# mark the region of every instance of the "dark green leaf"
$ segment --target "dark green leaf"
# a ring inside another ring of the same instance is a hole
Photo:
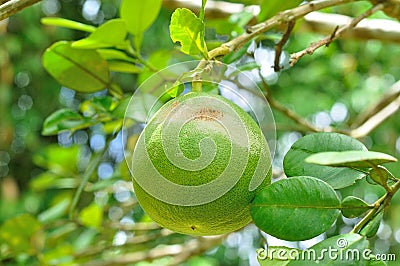
[[[334,190],[326,182],[310,177],[302,176],[281,180],[271,184],[256,195],[251,208],[251,214],[254,222],[260,229],[273,236],[286,240],[295,241],[309,239],[318,235],[328,230],[337,218],[340,213],[340,202]]]
[[[41,18],[41,23],[45,25],[55,26],[68,28],[71,29],[83,31],[88,32],[94,32],[96,29],[96,27],[78,22],[62,18],[52,17]]]
[[[249,46],[250,46],[251,42],[249,42],[246,44],[238,50],[228,54],[228,55],[225,56],[223,62],[227,64],[233,63],[234,62],[240,59],[247,51]]]
[[[103,48],[116,47],[120,45],[124,45],[127,32],[125,21],[121,19],[113,19],[108,21],[102,25],[98,28],[86,38],[73,42],[71,46],[74,48],[95,49],[99,48]]]
[[[353,218],[361,216],[363,214],[371,208],[366,202],[359,198],[352,196],[348,196],[342,200],[341,207],[341,209],[342,215],[348,218]]]
[[[43,135],[47,136],[51,135],[55,135],[61,132],[70,130],[74,131],[91,126],[97,122],[89,118],[84,117],[81,115],[69,109],[60,109],[55,112],[45,119],[43,126],[42,133]]]
[[[62,85],[69,88],[77,91],[86,93],[99,91],[105,89],[109,83],[110,79],[107,61],[106,61],[94,50],[80,49],[72,48],[71,43],[62,41],[54,44],[46,50],[42,57],[43,65],[48,72]]]
[[[357,179],[364,178],[365,174],[354,169],[342,168],[337,168],[326,166],[322,166],[308,163],[304,161],[309,156],[316,153],[330,151],[343,151],[352,150],[367,151],[366,147],[359,141],[350,137],[341,134],[333,133],[315,133],[306,136],[300,139],[293,144],[289,151],[285,156],[284,161],[284,171],[287,176],[295,176],[306,175],[316,177],[329,183],[334,189],[338,189],[352,185]]]
[[[32,254],[36,251],[33,241],[36,235],[42,227],[41,223],[33,216],[30,214],[23,214],[5,221],[0,228],[0,243],[7,245],[12,251],[18,253],[18,252]]]
[[[196,16],[193,12],[188,9],[184,8],[179,8],[174,11],[171,18],[170,29],[170,35],[173,42],[180,42],[181,46],[181,51],[187,54],[192,55],[197,55],[201,54],[204,58],[208,58],[208,54],[206,45],[204,39],[204,25],[203,21]]]
[[[291,266],[295,266],[326,265],[339,266],[346,265],[344,266],[365,265],[366,263],[366,258],[364,258],[363,253],[369,246],[369,242],[364,237],[357,234],[353,234],[349,233],[349,234],[338,235],[327,239],[302,252],[300,259],[291,261],[288,265]]]
[[[373,217],[365,226],[361,229],[360,234],[365,236],[369,238],[375,236],[378,230],[383,217],[383,211],[381,211]]]

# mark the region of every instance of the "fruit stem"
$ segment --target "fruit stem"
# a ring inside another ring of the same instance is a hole
[[[195,92],[202,92],[202,84],[201,80],[193,80],[192,85],[192,91]]]

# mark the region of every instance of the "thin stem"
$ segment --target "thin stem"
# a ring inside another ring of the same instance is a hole
[[[82,193],[90,178],[98,166],[105,153],[106,153],[109,141],[108,140],[103,151],[95,154],[94,155],[84,173],[83,174],[81,182],[75,194],[69,210],[69,218],[73,220],[75,210],[78,203],[82,194]]]
[[[359,233],[366,224],[380,211],[390,205],[391,200],[394,195],[400,188],[400,180],[393,185],[394,186],[389,187],[389,191],[387,191],[385,195],[378,199],[374,204],[374,209],[367,213],[367,215],[361,219],[359,223],[356,224],[356,225],[351,232],[352,233]]]
[[[296,64],[300,58],[308,54],[312,54],[319,48],[323,46],[328,46],[332,42],[343,35],[345,33],[356,26],[359,22],[366,18],[370,16],[374,13],[383,9],[386,6],[383,4],[377,4],[363,13],[359,16],[355,18],[347,25],[335,29],[332,34],[319,41],[312,44],[305,49],[297,53],[291,54],[291,60],[290,64],[292,66]]]

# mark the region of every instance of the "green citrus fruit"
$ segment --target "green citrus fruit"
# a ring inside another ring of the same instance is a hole
[[[217,235],[240,229],[251,221],[250,204],[257,192],[271,182],[271,158],[266,140],[257,124],[244,110],[225,98],[200,92],[191,92],[170,101],[161,107],[151,119],[141,134],[135,148],[132,161],[133,181],[136,196],[144,211],[156,222],[162,226],[181,233],[196,235]]]

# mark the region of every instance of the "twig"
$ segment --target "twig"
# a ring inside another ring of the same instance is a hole
[[[219,56],[223,56],[242,47],[246,43],[251,40],[255,37],[277,26],[302,17],[311,12],[325,8],[339,5],[355,1],[356,0],[317,0],[310,3],[299,6],[290,10],[287,10],[278,14],[264,22],[248,28],[248,32],[243,34],[220,46],[210,51],[209,52],[209,60]]]
[[[295,53],[291,55],[290,65],[292,66],[296,64],[300,58],[308,54],[312,54],[319,48],[323,46],[327,46],[333,41],[340,37],[349,30],[353,28],[362,20],[376,12],[383,9],[385,5],[383,4],[377,4],[359,16],[355,18],[347,25],[340,27],[339,29],[335,28],[334,32],[330,35],[319,41],[311,44],[310,46],[303,50],[299,52]]]
[[[0,5],[0,21],[12,15],[29,6],[31,6],[40,1],[42,0],[10,0],[5,2]]]
[[[275,54],[274,67],[274,71],[277,72],[281,70],[280,61],[281,54],[283,49],[284,44],[285,45],[289,38],[291,33],[292,32],[296,22],[294,21],[296,20],[292,20],[288,22],[287,28],[282,38],[278,43],[275,48]]]
[[[100,259],[85,263],[83,266],[97,266],[126,265],[131,264],[142,261],[150,261],[167,256],[174,256],[178,257],[187,256],[186,254],[189,254],[189,257],[199,254],[203,253],[203,252],[220,244],[223,239],[224,239],[225,235],[209,238],[201,237],[197,239],[194,239],[183,244],[169,245],[167,246],[157,247],[148,251],[142,251],[124,254],[117,255],[117,257]]]
[[[374,129],[380,125],[381,123],[394,114],[395,114],[400,107],[400,97],[397,98],[392,102],[373,116],[368,119],[367,121],[357,128],[350,131],[349,135],[355,138],[359,138],[363,137],[367,135]]]
[[[271,91],[263,78],[261,74],[259,74],[262,83],[264,96],[265,96],[268,102],[271,106],[272,107],[283,114],[287,117],[295,122],[299,125],[312,132],[332,131],[330,128],[325,130],[318,128],[304,118],[274,99],[272,96]]]
[[[88,166],[82,176],[82,179],[78,188],[76,191],[69,210],[69,218],[73,220],[75,209],[80,199],[80,197],[90,178],[98,166],[105,153],[107,152],[108,145],[110,140],[108,140],[103,151],[98,153],[94,154]]]
[[[393,186],[389,187],[389,191],[387,191],[385,195],[378,199],[374,204],[374,209],[370,210],[367,214],[367,215],[362,218],[356,225],[351,232],[354,233],[358,233],[378,212],[390,205],[391,201],[391,200],[396,193],[400,188],[400,180],[393,185]]]
[[[400,43],[400,23],[394,20],[382,19],[365,19],[355,27],[347,31],[341,38],[362,39],[360,40],[373,39],[383,41]],[[336,26],[341,26],[349,24],[353,18],[344,15],[325,13],[314,11],[304,16],[304,20],[298,26],[297,31],[318,33],[323,34],[328,34],[332,32]],[[207,6],[206,18],[225,18],[237,13],[248,12],[253,14],[253,18],[248,24],[254,24],[258,21],[256,18],[260,10],[259,5],[254,5],[246,6],[242,4],[219,1],[218,2],[209,0]],[[175,0],[163,0],[163,6],[167,8],[174,9],[180,7],[186,7],[196,13],[199,13],[201,8],[201,1]]]
[[[393,102],[397,100],[398,97],[400,97],[400,81],[392,85],[388,92],[382,96],[382,98],[377,102],[368,107],[367,109],[360,114],[358,116],[351,125],[352,129],[358,127],[364,123],[369,119],[375,115],[384,108],[386,107]]]

